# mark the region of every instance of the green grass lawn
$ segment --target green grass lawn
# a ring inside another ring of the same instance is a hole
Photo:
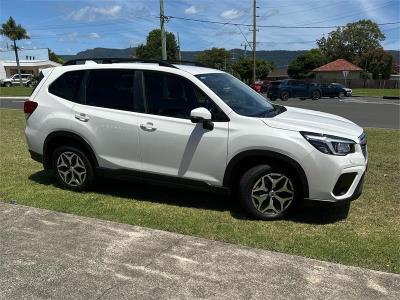
[[[324,260],[396,273],[400,273],[400,144],[400,130],[368,129],[369,139],[370,163],[366,179],[364,192],[361,198],[352,203],[347,215],[344,209],[302,209],[294,216],[287,220],[268,222],[248,220],[232,202],[228,197],[183,190],[169,189],[163,187],[134,184],[110,179],[104,180],[94,188],[93,192],[77,193],[61,189],[55,186],[53,177],[42,170],[42,166],[30,159],[24,137],[24,116],[22,112],[14,110],[0,110],[0,201],[8,202],[14,200],[20,204],[74,214],[98,218],[186,234]]]
[[[32,92],[33,88],[29,87],[24,87],[15,86],[11,87],[0,87],[0,96],[30,96]]]
[[[357,88],[353,89],[353,95],[356,96],[363,96],[376,97],[391,96],[391,97],[395,96],[399,97],[400,95],[400,89],[374,89],[360,88]]]

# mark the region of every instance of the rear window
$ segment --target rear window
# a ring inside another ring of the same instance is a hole
[[[135,71],[129,70],[92,70],[87,81],[86,90],[86,105],[129,111],[135,111],[134,94],[134,81]]]
[[[80,102],[79,92],[81,87],[83,78],[85,71],[81,70],[82,71],[73,71],[67,72],[62,75],[49,86],[49,92],[61,98],[75,102]]]

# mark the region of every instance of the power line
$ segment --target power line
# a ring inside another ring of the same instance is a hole
[[[166,16],[170,19],[174,19],[179,20],[196,22],[205,23],[215,24],[226,25],[240,26],[249,27],[253,27],[253,24],[235,23],[224,22],[211,20],[199,19],[183,17],[170,16]],[[292,29],[329,29],[341,27],[346,27],[349,25],[317,26],[294,26],[272,25],[257,25],[257,27],[262,28],[271,28]],[[388,25],[399,24],[400,22],[400,21],[397,21],[393,22],[379,23],[376,25],[383,26]]]

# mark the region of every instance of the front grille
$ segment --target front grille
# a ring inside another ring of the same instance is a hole
[[[368,159],[367,142],[367,136],[365,132],[363,132],[363,133],[359,138],[359,140],[363,155],[366,161]]]

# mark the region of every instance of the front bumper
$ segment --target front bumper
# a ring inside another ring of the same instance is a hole
[[[363,187],[364,177],[367,167],[367,162],[368,158],[366,148],[363,150],[360,144],[356,144],[354,153],[349,154],[345,156],[340,156],[328,155],[315,150],[306,157],[302,164],[308,180],[309,188],[309,195],[307,200],[313,201],[335,203],[342,203],[357,199],[361,195]]]

